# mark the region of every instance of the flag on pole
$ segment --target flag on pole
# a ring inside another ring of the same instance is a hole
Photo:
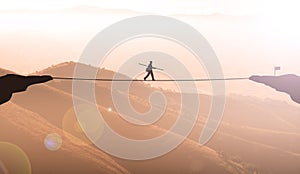
[[[276,71],[280,70],[282,68],[279,66],[275,66],[274,69],[274,76],[276,76]]]

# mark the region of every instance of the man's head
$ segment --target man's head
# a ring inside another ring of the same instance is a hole
[[[150,64],[152,64],[152,61],[150,61]]]

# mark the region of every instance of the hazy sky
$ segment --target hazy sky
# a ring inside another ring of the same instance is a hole
[[[143,12],[152,12],[162,14],[172,14],[176,13],[193,14],[221,13],[226,14],[232,14],[236,15],[241,14],[259,14],[263,13],[272,14],[280,14],[298,12],[299,2],[296,0],[226,0],[150,0],[152,1],[146,0],[102,0],[53,0],[49,1],[33,0],[25,0],[27,1],[19,0],[0,0],[0,9],[4,10],[15,9],[31,9],[42,10],[57,9],[70,8],[75,6],[84,5],[95,6],[103,8],[114,9],[128,9]]]
[[[298,48],[300,41],[300,25],[298,21],[300,14],[298,1],[290,0],[187,0],[153,0],[149,1],[135,0],[128,1],[120,0],[112,0],[108,1],[98,0],[53,0],[49,1],[31,0],[16,0],[4,1],[0,0],[0,10],[9,12],[4,12],[0,13],[0,20],[1,26],[0,33],[2,36],[0,43],[1,48],[0,53],[4,57],[10,57],[10,61],[19,57],[28,59],[40,56],[39,54],[46,53],[45,49],[54,49],[48,56],[57,61],[43,61],[44,67],[48,64],[57,63],[63,60],[62,57],[69,57],[64,60],[76,60],[87,42],[98,32],[112,23],[133,15],[139,15],[145,12],[164,15],[185,14],[209,14],[218,13],[228,15],[243,15],[251,16],[256,19],[249,22],[244,19],[235,20],[235,17],[203,20],[203,18],[187,17],[175,16],[180,19],[190,24],[201,32],[212,44],[221,60],[223,59],[224,65],[232,63],[226,58],[241,56],[244,63],[258,62],[264,57],[266,65],[273,59],[273,64],[287,64],[291,61],[294,67],[296,60],[298,63]],[[54,11],[50,14],[10,12],[8,11],[19,9],[49,11],[76,7],[86,5],[103,9],[123,9],[136,11],[141,13],[129,14],[106,14],[104,13],[88,17],[84,14],[65,15]],[[21,59],[18,66],[24,66],[21,69],[13,66],[7,66],[12,70],[20,72],[30,72],[36,68],[23,65]],[[73,49],[71,54],[64,54],[65,48],[71,42],[69,49]],[[8,60],[4,60],[4,66],[12,64]],[[57,48],[53,48],[53,43],[57,43]],[[242,48],[236,49],[238,44]],[[11,49],[7,49],[10,45],[11,43]],[[58,50],[56,55],[53,53]],[[13,50],[12,46],[16,46]],[[25,64],[27,60],[23,60]]]
[[[81,5],[86,5],[95,6],[103,8],[114,9],[128,9],[137,11],[148,12],[154,12],[162,14],[175,13],[192,13],[196,14],[213,13],[240,14],[249,14],[256,13],[261,7],[261,1],[257,0],[183,0],[153,0],[149,1],[137,0],[108,0],[110,1],[104,0],[53,0],[49,1],[31,0],[22,1],[22,0],[6,0],[1,2],[0,9],[36,9],[40,10],[47,9],[57,9],[68,8]]]
[[[282,70],[278,74],[292,73],[300,74],[300,48],[300,23],[298,22],[300,17],[299,2],[291,0],[209,0],[153,0],[149,1],[135,0],[131,1],[119,0],[104,1],[100,0],[75,0],[71,1],[61,0],[42,1],[38,0],[16,0],[4,1],[0,0],[0,67],[24,74],[40,70],[54,64],[72,60],[77,61],[86,44],[100,31],[111,24],[125,18],[147,13],[171,16],[183,21],[194,27],[209,41],[216,53],[222,65],[225,76],[239,76],[246,77],[253,74],[272,74],[274,65],[281,66]],[[99,13],[88,13],[81,11],[66,12],[66,8],[78,7],[82,5],[99,8]],[[234,90],[244,91],[240,83],[234,84]],[[112,11],[101,11],[101,9],[120,9]],[[222,15],[208,16],[217,12]],[[29,10],[29,12],[17,11],[21,9]],[[121,9],[136,11],[129,13]],[[134,49],[132,45],[130,49]]]

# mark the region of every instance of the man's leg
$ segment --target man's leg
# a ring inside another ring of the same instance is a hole
[[[154,74],[152,70],[151,73],[152,81],[155,81]]]
[[[144,80],[146,80],[150,74],[150,72],[148,72],[146,76],[145,75]]]

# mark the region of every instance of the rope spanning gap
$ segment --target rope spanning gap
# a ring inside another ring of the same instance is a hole
[[[88,78],[64,77],[53,77],[53,79],[62,80],[71,80],[88,81],[102,81],[106,82],[117,81],[123,82],[134,81],[153,81],[151,80],[132,79],[112,79],[92,78]],[[193,81],[223,81],[240,80],[247,80],[250,78],[246,77],[239,77],[235,78],[217,78],[199,79],[163,79],[155,80],[154,83],[155,81],[159,82],[163,82],[178,81],[184,81],[188,82]]]

